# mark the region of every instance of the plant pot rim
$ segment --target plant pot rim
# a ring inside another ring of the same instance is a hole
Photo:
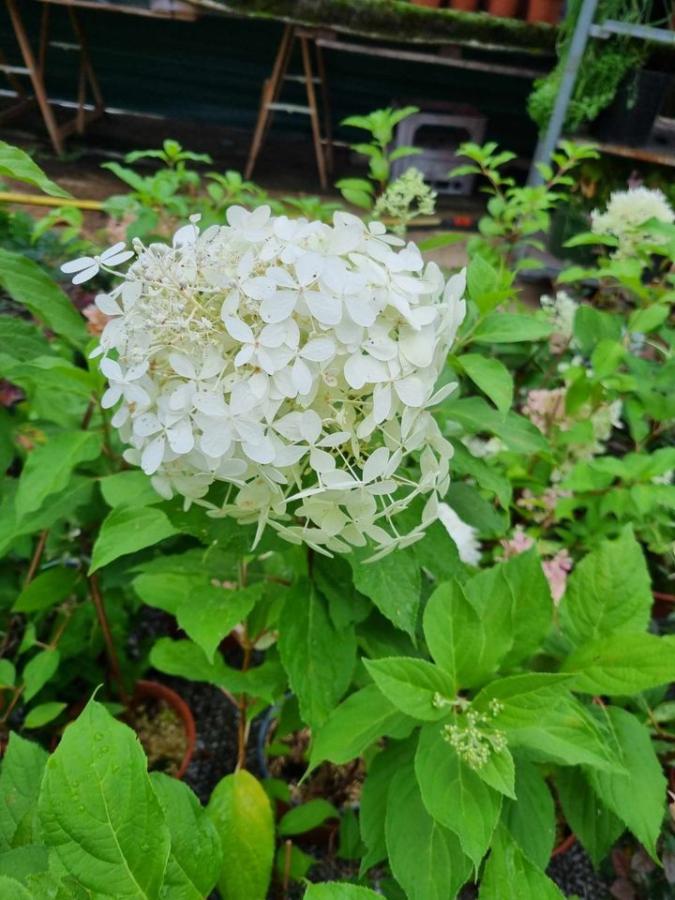
[[[552,858],[556,857],[565,853],[575,844],[577,839],[575,833],[570,833],[552,850],[551,857]]]
[[[196,743],[196,728],[194,718],[190,707],[177,692],[163,683],[155,681],[141,679],[136,682],[129,705],[132,706],[144,698],[149,697],[160,700],[164,700],[177,713],[183,724],[187,744],[183,758],[174,777],[178,779],[183,778],[194,754]]]

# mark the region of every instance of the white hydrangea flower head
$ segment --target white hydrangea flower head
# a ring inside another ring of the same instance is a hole
[[[195,219],[175,233],[172,245],[135,243],[136,258],[116,288],[96,299],[98,308],[110,318],[93,355],[101,355],[101,370],[110,383],[102,405],[117,408],[111,421],[129,446],[124,457],[150,475],[155,489],[167,499],[176,493],[207,508],[209,514],[258,524],[257,541],[268,523],[288,541],[308,544],[321,552],[344,552],[372,541],[380,554],[416,541],[438,514],[438,502],[448,489],[451,450],[429,410],[455,387],[434,388],[457,330],[465,315],[464,272],[446,282],[435,263],[425,265],[417,246],[390,235],[380,223],[365,224],[351,214],[335,213],[333,224],[271,216],[268,206],[250,212],[235,206],[227,211],[227,226],[213,226],[200,233]],[[396,515],[420,495],[426,498],[420,523],[407,535],[397,527]],[[217,505],[205,496],[214,481],[224,484],[224,498]],[[407,471],[411,458],[418,460],[414,475]]]
[[[605,211],[594,210],[591,214],[591,228],[593,233],[604,236],[612,236],[618,238],[618,246],[613,255],[617,258],[628,258],[634,254],[637,246],[647,236],[643,227],[651,218],[671,225],[675,220],[675,213],[663,192],[658,189],[651,189],[641,186],[612,193]],[[648,239],[653,243],[660,243],[660,235],[650,234]]]

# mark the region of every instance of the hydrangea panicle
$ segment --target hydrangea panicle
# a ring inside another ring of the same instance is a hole
[[[332,225],[272,215],[264,205],[251,213],[238,206],[228,209],[226,226],[213,226],[200,233],[196,219],[176,232],[172,245],[133,243],[136,257],[124,277],[110,292],[96,297],[97,308],[109,318],[94,352],[109,383],[102,405],[117,408],[111,420],[128,446],[124,457],[150,475],[155,489],[167,499],[176,494],[206,507],[211,516],[231,516],[243,523],[258,523],[257,540],[268,524],[288,541],[307,544],[322,552],[344,552],[371,542],[380,554],[416,541],[438,514],[438,502],[448,489],[451,450],[429,410],[455,387],[434,388],[465,312],[464,272],[445,280],[435,263],[425,265],[417,247],[387,233],[383,225],[336,212]],[[397,526],[396,515],[419,496],[427,498],[419,525],[406,535]],[[217,505],[205,496],[214,481],[226,485],[224,500]],[[407,470],[413,454],[420,464],[412,473]]]
[[[617,246],[612,256],[622,259],[627,259],[635,255],[639,244],[648,236],[651,243],[660,243],[663,239],[659,234],[649,234],[644,227],[648,221],[652,219],[669,224],[675,223],[675,213],[662,190],[638,186],[625,191],[616,191],[611,195],[605,211],[596,210],[591,213],[591,229],[594,234],[616,238]]]

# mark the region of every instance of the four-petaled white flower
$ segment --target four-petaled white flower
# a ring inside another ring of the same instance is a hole
[[[180,495],[205,507],[211,516],[232,516],[243,523],[257,523],[258,538],[268,524],[289,542],[305,543],[326,554],[374,543],[377,556],[420,539],[439,513],[439,499],[448,491],[451,450],[429,410],[453,388],[434,389],[465,311],[463,272],[446,282],[435,263],[425,265],[417,247],[387,233],[379,222],[367,225],[352,215],[337,212],[332,225],[272,216],[265,206],[250,213],[236,206],[227,212],[228,226],[212,226],[200,234],[195,219],[176,233],[171,246],[135,244],[137,256],[120,285],[96,298],[97,307],[110,318],[92,355],[102,355],[101,370],[111,384],[104,397],[104,406],[120,404],[112,419],[128,446],[124,458],[142,467],[161,496]],[[120,244],[98,257],[67,264],[78,282],[129,256]],[[406,534],[396,516],[418,498],[422,500],[417,525]],[[207,494],[215,481],[229,485],[219,506]]]
[[[61,271],[67,274],[75,274],[72,280],[73,284],[80,284],[96,276],[102,268],[112,268],[130,260],[135,255],[133,251],[125,250],[126,244],[120,241],[99,255],[93,257],[87,256],[70,261],[61,266]]]

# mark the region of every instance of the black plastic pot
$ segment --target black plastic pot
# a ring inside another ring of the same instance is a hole
[[[593,136],[606,143],[621,144],[632,146],[643,146],[648,140],[654,124],[669,87],[672,75],[668,73],[643,69],[636,74],[631,73],[623,80],[611,104],[591,124],[590,129]]]

